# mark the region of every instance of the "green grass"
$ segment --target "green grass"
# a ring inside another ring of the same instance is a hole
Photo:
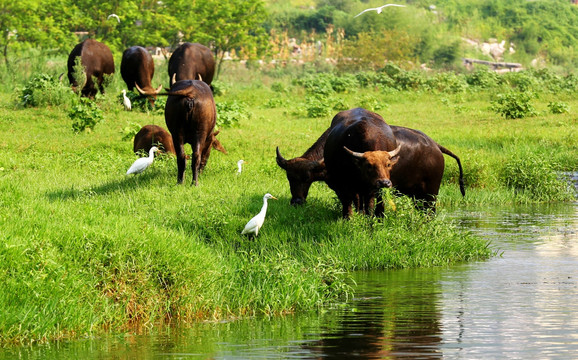
[[[27,108],[14,107],[16,94],[4,91],[0,97],[0,127],[4,133],[0,143],[0,278],[0,343],[28,343],[97,334],[103,330],[118,332],[168,321],[188,321],[283,313],[311,309],[352,296],[348,272],[354,270],[438,266],[489,258],[496,250],[483,240],[456,227],[441,214],[432,220],[415,211],[407,199],[395,199],[397,211],[387,211],[385,218],[379,220],[356,215],[349,221],[340,220],[340,205],[333,192],[320,182],[313,185],[306,206],[296,208],[289,205],[290,193],[284,172],[275,163],[275,146],[279,146],[287,158],[301,155],[329,125],[332,115],[316,119],[294,114],[306,104],[304,89],[291,83],[290,78],[272,78],[240,68],[226,69],[220,81],[223,92],[216,101],[238,101],[251,115],[233,128],[223,128],[218,138],[230,154],[213,152],[196,188],[190,185],[192,174],[188,167],[184,185],[176,185],[176,161],[170,155],[157,158],[150,169],[138,176],[123,175],[135,159],[131,141],[122,140],[127,126],[153,124],[164,126],[163,112],[124,112],[118,97],[123,84],[117,75],[105,97],[96,100],[105,117],[92,131],[73,134],[68,103]],[[467,180],[466,199],[459,196],[456,161],[446,157],[446,172],[438,207],[445,209],[463,204],[503,203],[538,201],[520,189],[509,188],[500,178],[504,163],[519,166],[524,163],[507,161],[529,153],[550,162],[549,170],[577,171],[576,122],[574,95],[562,99],[571,106],[568,113],[507,121],[489,110],[491,94],[446,95],[433,93],[391,92],[369,89],[352,89],[339,95],[343,104],[352,108],[367,93],[385,104],[380,112],[388,123],[421,129],[462,158]],[[264,193],[271,192],[279,201],[270,200],[266,223],[255,240],[239,235],[245,223],[260,210]],[[248,160],[241,175],[236,175],[236,161]],[[264,106],[273,97],[281,97],[280,107]],[[550,99],[544,98],[535,107],[544,112]],[[158,79],[164,79],[165,68],[157,69]],[[543,162],[533,161],[530,166],[543,166]],[[540,181],[539,175],[526,181]]]

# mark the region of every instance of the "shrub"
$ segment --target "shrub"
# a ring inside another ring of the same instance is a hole
[[[443,72],[434,75],[434,76],[426,80],[427,87],[440,92],[455,93],[463,92],[467,89],[467,84],[463,77],[450,72]]]
[[[511,87],[521,92],[536,90],[540,88],[540,81],[531,74],[533,73],[526,71],[519,72],[508,72],[503,75],[502,80]]]
[[[139,123],[130,122],[124,128],[121,132],[123,141],[129,141],[134,139],[135,135],[139,132],[142,127]]]
[[[469,85],[485,89],[496,87],[499,85],[499,78],[497,73],[489,70],[485,68],[481,69],[478,69],[471,73],[465,76],[466,81]]]
[[[287,93],[288,90],[284,84],[280,82],[273,82],[271,85],[271,90],[278,93]]]
[[[388,105],[382,102],[375,97],[371,95],[365,95],[359,100],[358,105],[358,106],[374,112],[378,111],[388,106]]]
[[[308,96],[306,100],[306,109],[308,117],[315,118],[327,116],[331,114],[332,108],[327,98],[322,96]]]
[[[568,113],[569,111],[569,106],[567,103],[563,102],[549,102],[548,107],[553,114],[557,114]]]
[[[506,186],[515,190],[518,194],[531,197],[533,200],[544,201],[559,201],[572,199],[573,195],[566,182],[559,178],[554,166],[549,158],[532,153],[514,158],[506,162],[501,170],[500,179]]]
[[[73,131],[77,133],[85,131],[87,129],[94,130],[94,127],[104,119],[102,111],[93,101],[87,98],[80,97],[77,104],[72,107],[68,115],[73,121],[72,126]]]
[[[497,99],[492,101],[491,109],[509,119],[525,118],[524,117],[536,115],[537,113],[534,107],[529,101],[535,96],[530,93],[525,93],[511,92],[504,94],[498,94]]]
[[[72,98],[70,88],[52,76],[47,74],[42,73],[34,76],[27,82],[22,90],[19,90],[18,101],[20,106],[27,107],[32,107],[54,105],[61,105],[69,102]]]
[[[234,101],[216,102],[217,112],[217,127],[229,127],[236,126],[242,121],[249,120],[251,116],[245,104],[241,102]]]

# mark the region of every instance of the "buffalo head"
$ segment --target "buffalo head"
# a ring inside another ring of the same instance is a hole
[[[367,184],[374,190],[380,189],[386,187],[393,187],[390,178],[390,172],[392,168],[397,162],[399,158],[398,155],[401,148],[401,143],[394,151],[368,151],[361,153],[352,151],[344,146],[343,148],[353,161],[356,166],[360,171],[363,181]]]
[[[154,103],[158,94],[159,94],[162,89],[162,83],[157,89],[149,88],[142,89],[139,86],[135,81],[135,86],[140,94],[149,98],[149,103],[150,101],[151,106],[154,106]]]
[[[276,149],[277,155],[276,160],[278,165],[285,170],[290,185],[290,189],[292,196],[291,201],[291,205],[300,205],[304,203],[311,185],[315,181],[325,180],[326,174],[326,169],[323,159],[319,160],[311,160],[299,157],[293,159],[287,160],[282,156],[278,147]]]

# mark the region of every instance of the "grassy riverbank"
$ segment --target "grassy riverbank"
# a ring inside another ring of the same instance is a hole
[[[126,177],[124,173],[136,158],[132,153],[132,140],[122,140],[136,125],[164,125],[163,113],[124,112],[117,97],[123,85],[118,75],[104,98],[96,100],[105,120],[89,131],[72,133],[69,103],[24,108],[13,106],[18,93],[3,88],[0,104],[1,151],[0,166],[0,277],[0,343],[23,343],[84,336],[106,330],[117,332],[170,320],[189,321],[299,311],[351,296],[348,270],[435,266],[489,258],[495,249],[473,235],[462,231],[443,217],[444,208],[466,203],[534,201],[536,193],[505,186],[501,175],[507,165],[522,167],[530,158],[533,172],[540,174],[577,170],[575,96],[566,95],[571,112],[555,115],[546,113],[548,100],[561,97],[548,94],[536,100],[541,116],[509,121],[488,110],[490,93],[441,94],[426,92],[388,92],[381,89],[352,88],[324,101],[342,100],[345,109],[368,103],[382,104],[378,112],[391,124],[419,128],[461,157],[466,174],[467,196],[462,200],[456,181],[457,169],[454,159],[446,158],[446,175],[439,199],[440,216],[430,221],[412,209],[405,199],[395,199],[397,211],[388,211],[383,221],[356,216],[349,222],[340,220],[340,205],[332,191],[322,184],[313,184],[307,205],[297,208],[289,206],[290,193],[284,172],[275,164],[275,146],[279,146],[287,158],[301,155],[327,127],[337,110],[326,116],[307,117],[307,93],[287,77],[272,78],[255,71],[239,70],[226,72],[217,85],[221,92],[216,103],[235,103],[242,116],[235,127],[223,127],[218,137],[229,153],[213,152],[197,188],[190,186],[190,167],[185,174],[185,185],[177,187],[175,158],[161,155],[143,175]],[[256,240],[239,235],[245,223],[260,210],[264,193],[270,192],[280,200],[270,201],[266,222]],[[236,176],[236,161],[247,160],[243,173]],[[552,199],[569,199],[569,194],[552,194]],[[156,76],[163,80],[167,71],[161,67]]]

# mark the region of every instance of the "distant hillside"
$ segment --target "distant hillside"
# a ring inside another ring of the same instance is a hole
[[[387,33],[406,38],[405,42],[399,46],[411,52],[402,58],[423,63],[438,64],[452,62],[461,57],[476,57],[481,59],[520,62],[526,65],[542,63],[570,70],[578,66],[578,7],[569,0],[460,0],[444,0],[432,1],[418,0],[396,1],[397,4],[405,4],[405,8],[387,7],[379,14],[373,10],[355,18],[362,10],[383,5],[384,1],[341,0],[337,1],[319,0],[296,0],[292,1],[266,0],[269,16],[264,25],[268,31],[286,31],[289,36],[299,39],[314,36],[321,39],[327,36],[326,30],[343,29],[344,41],[354,42],[364,38],[370,43]],[[487,48],[493,48],[499,56],[492,55]]]

